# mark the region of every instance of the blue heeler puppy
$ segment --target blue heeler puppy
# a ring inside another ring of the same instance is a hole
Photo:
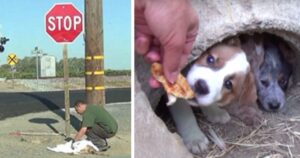
[[[265,33],[261,34],[247,35],[240,36],[242,44],[242,49],[246,52],[247,56],[255,75],[256,81],[257,90],[258,98],[258,104],[260,108],[266,111],[276,112],[283,108],[285,104],[285,91],[287,90],[290,77],[292,73],[292,67],[293,59],[292,57],[293,53],[290,47],[280,38],[276,36]]]

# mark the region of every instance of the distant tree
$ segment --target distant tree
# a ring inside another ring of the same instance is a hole
[[[16,76],[18,76],[20,78],[35,78],[36,76],[36,61],[35,57],[26,57],[21,60],[20,59],[17,65],[16,63],[16,70],[17,68]]]
[[[12,75],[10,74],[11,70],[11,66],[7,64],[5,64],[1,66],[0,69],[0,77],[3,78],[7,78]]]
[[[129,70],[114,70],[108,69],[106,70],[105,71],[105,75],[108,76],[125,76],[123,75],[130,76],[131,75],[131,71]]]
[[[83,58],[78,58],[74,57],[76,58],[71,58],[67,61],[69,61],[69,68],[70,76],[73,77],[83,77],[85,73],[84,74],[85,70],[85,62]]]
[[[15,78],[24,78],[29,79],[36,78],[36,61],[35,57],[26,57],[24,58],[19,60],[18,64],[16,65],[16,69]],[[85,73],[85,61],[83,58],[79,58],[73,57],[75,58],[70,58],[68,59],[69,65],[69,73],[70,77],[84,77]],[[125,75],[130,76],[132,71],[128,70],[115,70],[107,69],[109,70],[105,70],[105,75],[108,76],[116,76]],[[11,78],[11,66],[7,64],[5,64],[0,66],[0,77],[3,78]],[[60,60],[56,62],[56,76],[59,77],[63,77],[63,60]]]
[[[84,59],[82,58],[78,58],[74,57],[76,58],[70,58],[68,59],[69,67],[69,73],[70,77],[83,77],[84,75],[85,70],[84,69]],[[63,75],[63,60],[59,60],[61,61],[58,61],[56,65],[57,71],[57,75],[58,77],[62,77]]]

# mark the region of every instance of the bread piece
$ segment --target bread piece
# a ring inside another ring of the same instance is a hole
[[[176,102],[176,98],[190,99],[194,98],[195,94],[191,88],[189,84],[183,75],[181,74],[178,75],[177,79],[174,84],[169,83],[163,73],[163,69],[161,64],[159,63],[153,63],[151,69],[152,74],[156,80],[158,80],[163,86],[166,92],[168,93],[169,101],[167,104],[167,105],[171,105]]]

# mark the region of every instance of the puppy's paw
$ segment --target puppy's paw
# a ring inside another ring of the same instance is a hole
[[[262,113],[258,110],[257,109],[252,107],[250,107],[246,108],[242,109],[242,110],[237,117],[247,125],[251,126],[255,126],[259,125],[262,121]]]
[[[192,137],[194,138],[184,139],[184,142],[186,146],[189,150],[192,153],[198,155],[205,151],[206,149],[207,151],[208,144],[209,142],[206,136],[204,135],[200,135],[196,136]]]
[[[226,112],[227,111],[219,108],[215,108],[213,109],[207,110],[203,110],[204,115],[206,116],[207,120],[213,123],[221,123],[223,124],[227,123],[230,119],[230,115]]]
[[[262,116],[261,115],[257,113],[258,114],[246,114],[240,117],[241,121],[243,121],[246,125],[251,126],[256,126],[260,124],[261,124],[262,120]]]

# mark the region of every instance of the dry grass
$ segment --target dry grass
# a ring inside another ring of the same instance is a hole
[[[261,124],[249,134],[247,136],[241,137],[231,141],[226,141],[224,142],[230,146],[223,150],[221,150],[216,146],[215,145],[212,149],[205,157],[209,158],[213,158],[222,157],[229,153],[236,148],[240,147],[241,148],[249,148],[253,149],[258,148],[264,148],[268,149],[271,148],[274,150],[287,157],[294,157],[291,148],[294,148],[295,146],[294,142],[295,138],[300,137],[294,133],[297,131],[294,131],[291,125],[292,124],[285,125],[287,124],[278,124],[277,126],[270,128],[272,127],[267,126],[268,122],[266,119],[262,124]],[[291,141],[292,140],[290,144],[286,143],[281,143],[278,141],[272,138],[273,133],[274,135],[274,131],[276,131],[276,134],[283,135],[288,135]]]
[[[224,157],[235,157],[236,154],[239,153],[239,155],[245,155],[245,157],[261,157],[265,158],[282,157],[300,157],[300,151],[299,153],[300,143],[300,109],[298,105],[300,100],[300,88],[295,88],[289,92],[289,97],[287,97],[287,104],[288,108],[282,113],[264,113],[264,119],[261,124],[256,127],[248,127],[238,120],[230,121],[229,124],[233,124],[231,129],[236,137],[228,136],[223,133],[219,132],[228,147],[222,150],[217,145],[213,145],[210,151],[205,155],[200,156],[203,157],[211,158]],[[222,131],[227,126],[214,125],[213,128],[218,131]]]
[[[300,104],[300,87],[296,87],[288,92],[286,107],[283,112],[275,113],[270,113],[264,112],[263,115],[264,119],[262,120],[261,124],[254,127],[244,125],[244,123],[234,117],[227,124],[213,124],[208,122],[201,113],[200,111],[195,111],[196,116],[198,119],[198,124],[211,141],[209,148],[209,150],[201,155],[193,155],[198,158],[217,158],[221,157],[228,158],[240,158],[238,157],[253,158],[300,158]],[[174,124],[170,118],[164,120],[171,131],[176,131]]]

